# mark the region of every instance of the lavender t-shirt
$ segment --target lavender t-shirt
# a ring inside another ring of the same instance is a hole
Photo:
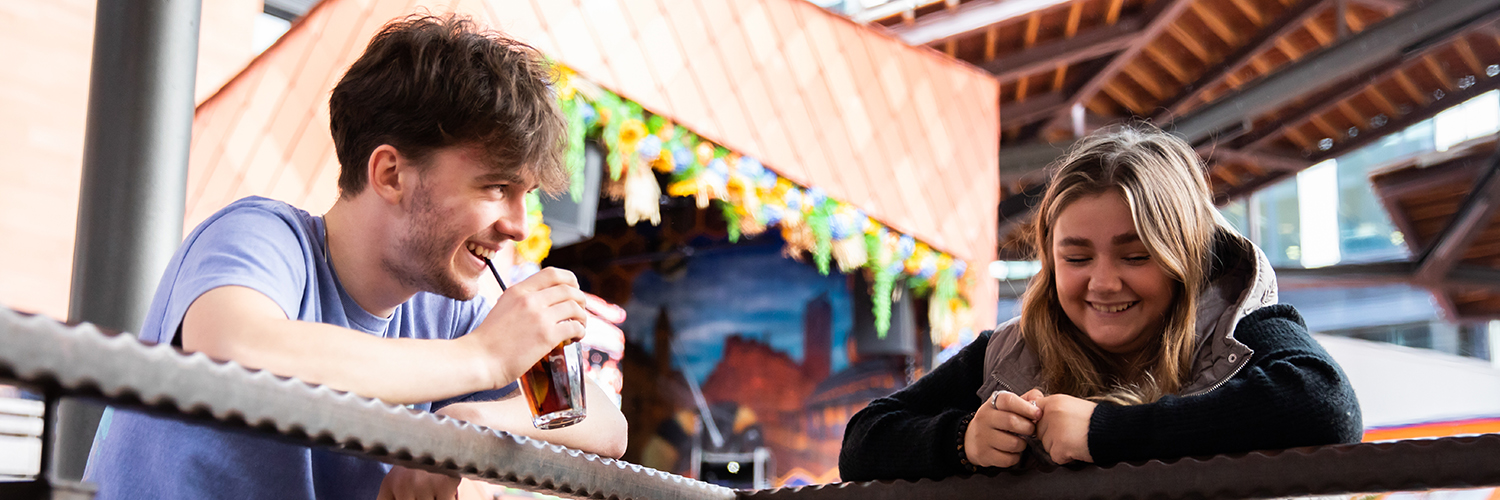
[[[388,319],[365,312],[345,293],[326,256],[324,220],[285,203],[256,196],[236,201],[204,221],[185,240],[168,265],[151,304],[139,337],[150,343],[173,342],[188,306],[206,291],[233,284],[254,289],[275,301],[289,318],[342,326],[385,338],[448,339],[459,337],[478,325],[492,305],[486,300],[459,301],[423,292],[398,307]],[[101,421],[84,479],[99,485],[98,499],[374,499],[389,465],[326,450],[309,448],[202,425],[155,417],[137,411],[110,408]],[[436,407],[459,400],[494,400],[511,391],[513,387],[438,402]],[[415,408],[434,409],[432,402]]]

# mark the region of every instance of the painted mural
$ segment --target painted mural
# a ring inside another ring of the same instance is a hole
[[[884,357],[861,359],[850,340],[855,318],[850,277],[838,274],[822,275],[813,266],[782,256],[779,237],[768,235],[738,244],[698,250],[685,266],[665,274],[652,268],[637,275],[626,308],[627,320],[620,325],[627,335],[625,410],[632,423],[631,458],[648,466],[735,487],[784,486],[837,481],[837,453],[847,418],[874,398],[887,394],[904,385],[905,362]]]

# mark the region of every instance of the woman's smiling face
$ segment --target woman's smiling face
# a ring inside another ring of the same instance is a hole
[[[1166,315],[1176,295],[1177,282],[1160,267],[1137,233],[1129,206],[1118,189],[1078,199],[1062,209],[1053,225],[1051,247],[1059,302],[1068,318],[1100,348],[1113,354],[1132,354],[1149,344],[1152,338],[1161,334]]]

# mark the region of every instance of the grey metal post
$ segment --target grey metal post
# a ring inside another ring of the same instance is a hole
[[[168,260],[181,240],[187,165],[195,102],[194,94],[201,0],[99,0],[97,6],[86,130],[69,311],[69,321],[86,321],[116,330],[135,331],[140,328],[155,287]],[[52,470],[59,479],[81,479],[102,407],[76,400],[65,400],[56,413],[57,432]]]

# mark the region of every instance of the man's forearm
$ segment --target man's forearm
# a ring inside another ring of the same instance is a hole
[[[628,425],[623,415],[607,398],[606,394],[591,381],[586,381],[587,391],[586,403],[587,415],[584,420],[574,425],[554,430],[535,429],[525,398],[518,395],[501,401],[456,404],[445,407],[437,413],[495,429],[546,441],[555,444],[613,458],[619,458],[625,451],[628,438]]]
[[[460,340],[385,339],[333,325],[300,321],[242,312],[248,307],[251,311],[262,310],[256,306],[276,307],[265,296],[247,288],[225,287],[204,294],[191,306],[183,322],[183,348],[219,359],[233,360],[243,365],[397,404],[423,403],[499,387],[501,382],[491,382],[477,353],[465,347]],[[221,307],[226,300],[236,302],[237,308]]]

